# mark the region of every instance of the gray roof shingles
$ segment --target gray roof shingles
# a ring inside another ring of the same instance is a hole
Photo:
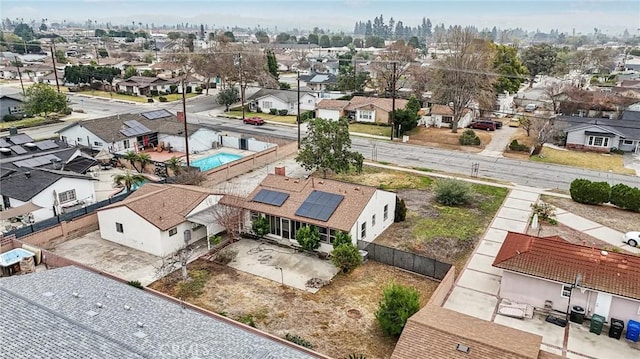
[[[259,90],[247,99],[251,100],[256,100],[265,96],[271,95],[278,98],[287,103],[297,103],[297,91],[286,90],[268,89],[263,89]],[[309,94],[309,92],[301,92],[300,96],[304,96],[305,94]]]
[[[0,195],[16,199],[25,202],[30,200],[38,194],[59,180],[64,177],[83,179],[91,181],[95,178],[68,171],[60,171],[40,168],[38,169],[31,169],[27,168],[21,169],[17,169],[9,167],[2,167],[2,172],[15,170],[15,172],[7,176],[0,177]],[[29,175],[27,178],[27,171]]]
[[[621,134],[627,139],[632,140],[640,140],[640,112],[625,111],[621,119],[592,118],[568,116],[560,116],[557,121],[566,123],[570,125],[565,131],[570,132],[580,129],[586,125],[597,125],[608,130],[612,129]]]
[[[0,353],[0,358],[32,358],[36,357],[57,358],[232,358],[314,358],[311,354],[243,328],[180,306],[163,298],[75,266],[69,266],[37,273],[0,279],[0,315],[4,323],[0,328],[0,338],[11,338]],[[93,316],[87,315],[90,310],[99,314]],[[102,303],[102,308],[98,308],[96,303]],[[80,297],[73,297],[74,291]],[[141,338],[135,334],[147,335]],[[43,295],[48,292],[54,295]]]

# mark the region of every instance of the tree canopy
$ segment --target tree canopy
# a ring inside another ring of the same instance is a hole
[[[524,81],[528,71],[522,62],[517,56],[517,49],[512,46],[497,44],[493,43],[492,47],[495,53],[493,65],[494,71],[501,75],[494,84],[494,89],[496,94],[503,94],[504,92],[513,93],[517,92]]]
[[[68,106],[68,101],[65,95],[56,91],[53,87],[43,83],[38,83],[26,88],[25,95],[24,108],[27,113],[31,115],[36,115],[43,114],[46,118],[48,114],[65,110]]]
[[[542,74],[550,74],[554,68],[557,57],[557,50],[549,44],[543,43],[530,46],[523,51],[521,56],[523,64],[525,65],[529,72],[530,80],[529,85],[531,88],[536,76]]]
[[[349,171],[353,167],[358,171],[362,170],[364,158],[359,152],[350,151],[351,145],[351,140],[349,134],[348,122],[344,118],[334,121],[319,118],[308,121],[308,135],[301,140],[301,149],[295,159],[304,168],[308,170],[321,170],[325,179],[329,170],[337,173],[344,173]]]
[[[64,76],[65,82],[76,84],[89,84],[95,81],[103,81],[109,83],[111,83],[116,76],[120,75],[120,71],[118,68],[105,66],[101,67],[97,67],[90,65],[74,65],[65,67],[65,72]]]

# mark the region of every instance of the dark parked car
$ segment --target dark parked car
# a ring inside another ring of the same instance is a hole
[[[503,122],[495,120],[492,121],[495,123],[496,127],[496,129],[501,129],[503,126]]]
[[[494,121],[486,120],[481,120],[479,121],[474,121],[467,127],[474,129],[478,129],[490,131],[495,131],[497,127],[495,122]]]
[[[249,118],[245,118],[244,121],[245,124],[258,125],[263,125],[265,122],[262,118],[258,117],[251,117]]]

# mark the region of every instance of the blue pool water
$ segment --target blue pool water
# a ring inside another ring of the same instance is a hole
[[[217,153],[217,154],[196,160],[190,162],[191,166],[198,167],[203,172],[207,171],[225,164],[242,158],[244,156],[234,154],[224,153]]]

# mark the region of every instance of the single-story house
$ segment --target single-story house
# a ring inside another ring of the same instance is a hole
[[[422,115],[419,121],[419,125],[423,125],[427,127],[446,127],[450,128],[452,126],[453,118],[453,111],[448,105],[435,104],[434,103],[426,114]],[[458,123],[458,128],[466,128],[474,119],[472,110],[468,108],[463,111],[463,114]]]
[[[119,82],[115,84],[117,91],[120,91],[141,96],[151,95],[151,91],[170,91],[170,85],[177,85],[177,81],[171,81],[156,77],[133,76],[125,80]]]
[[[391,356],[392,359],[408,359],[419,358],[442,359],[495,359],[500,358],[523,359],[548,359],[560,357],[541,350],[542,337],[541,336],[480,319],[434,305],[429,304],[409,318]]]
[[[56,85],[56,73],[52,72],[40,78],[39,80],[41,83],[45,83],[49,85]],[[60,85],[64,85],[64,72],[62,71],[57,70],[57,76],[58,82]],[[72,85],[74,84],[69,84]]]
[[[298,111],[298,98],[297,91],[270,89],[260,89],[254,94],[248,97],[249,110],[252,111],[267,113],[272,109],[281,110],[287,110],[289,115],[297,115]],[[316,98],[312,93],[300,91],[300,109],[302,112],[307,111],[313,111],[315,108]]]
[[[3,345],[3,356],[11,358],[29,357],[70,358],[124,358],[131,359],[154,358],[235,358],[326,359],[327,357],[278,337],[229,319],[212,312],[150,289],[141,290],[111,276],[79,266],[67,266],[33,273],[0,278],[0,317],[8,323],[19,323],[19,330],[14,330],[10,345]],[[3,331],[10,328],[3,324]]]
[[[307,75],[300,75],[301,87],[306,87],[315,92],[322,92],[326,91],[328,86],[333,86],[337,85],[338,81],[337,76],[331,73],[319,74],[315,72]]]
[[[388,124],[392,110],[393,100],[390,98],[384,98],[355,96],[350,100],[344,100],[322,99],[316,106],[316,117],[333,120],[337,120],[341,117],[347,117],[358,122]],[[395,110],[404,109],[409,101],[402,99],[395,99]]]
[[[124,200],[102,208],[97,212],[101,238],[158,256],[165,256],[173,253],[187,244],[191,244],[200,239],[222,232],[225,228],[213,222],[213,214],[208,215],[209,223],[192,222],[189,217],[208,210],[215,205],[222,196],[214,194],[206,189],[194,186],[150,184],[146,183]]]
[[[31,204],[38,206],[22,214],[31,213],[32,222],[36,222],[50,218],[65,212],[74,210],[85,205],[95,202],[94,178],[89,176],[69,171],[65,171],[42,168],[28,168],[2,167],[0,182],[0,192],[3,200],[2,205],[3,209],[14,208]]]
[[[604,251],[593,247],[570,243],[557,236],[541,238],[509,231],[492,265],[503,270],[499,296],[521,303],[527,303],[537,308],[550,308],[560,312],[566,312],[569,305],[585,308],[587,319],[594,314],[602,315],[608,322],[612,317],[623,321],[640,320],[640,287],[637,282],[640,277],[640,257],[629,254]]]
[[[267,236],[287,245],[297,245],[296,232],[301,226],[308,225],[318,227],[321,239],[319,251],[327,253],[331,251],[336,232],[342,231],[350,234],[355,245],[359,240],[371,242],[393,223],[395,210],[396,194],[366,186],[356,185],[333,180],[313,178],[299,179],[273,174],[269,174],[240,205],[249,211],[250,219],[245,228],[251,228],[250,223],[260,216],[267,218],[270,224],[270,232]],[[225,203],[224,198],[220,203]]]
[[[13,94],[4,94],[0,96],[0,119],[4,118],[4,116],[9,115],[18,115],[23,113],[22,105],[24,101],[23,95],[19,93],[15,93]]]
[[[563,116],[558,118],[557,121],[571,125],[565,129],[566,135],[566,145],[567,149],[572,149],[601,152],[609,152],[614,148],[627,152],[640,153],[640,112],[632,111],[625,111],[621,119],[598,119],[579,117]]]
[[[111,152],[124,154],[129,151],[154,147],[162,142],[165,148],[171,148],[176,151],[185,153],[184,124],[178,121],[177,117],[166,110],[157,110],[136,114],[125,114],[75,122],[57,131],[61,139],[72,146],[85,146],[97,151],[105,149]],[[197,153],[216,147],[213,143],[218,141],[219,137],[218,133],[208,128],[193,124],[187,124],[190,153]]]

